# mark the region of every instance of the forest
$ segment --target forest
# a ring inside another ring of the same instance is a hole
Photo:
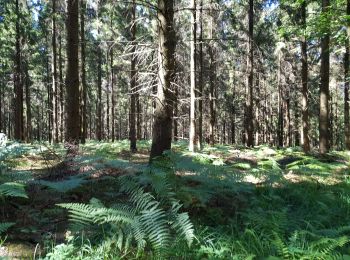
[[[40,0],[0,0],[0,259],[82,260],[92,259],[350,259],[350,117],[349,113],[350,55],[350,0]]]

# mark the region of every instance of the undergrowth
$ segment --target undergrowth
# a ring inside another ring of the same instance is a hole
[[[85,169],[83,173],[66,177],[61,180],[39,180],[31,183],[65,194],[80,194],[88,190],[93,195],[89,203],[64,201],[57,206],[69,211],[71,224],[64,243],[45,240],[47,254],[45,259],[153,259],[157,258],[174,259],[350,259],[350,207],[349,154],[345,152],[333,152],[323,158],[313,154],[305,155],[298,148],[277,150],[265,146],[249,149],[225,145],[205,146],[201,153],[188,153],[184,142],[175,143],[173,152],[169,152],[150,166],[133,160],[131,155],[125,152],[128,148],[128,141],[113,143],[91,142],[82,147],[83,155],[75,159],[76,170]],[[16,173],[10,157],[3,164],[3,175],[8,180],[9,173]],[[145,155],[150,144],[145,141],[139,144],[139,151]],[[17,157],[25,155],[33,147],[19,153]],[[16,182],[22,182],[18,176]]]

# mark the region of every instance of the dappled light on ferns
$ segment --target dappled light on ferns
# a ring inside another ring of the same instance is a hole
[[[147,175],[150,188],[155,190],[156,197],[149,192],[146,192],[144,187],[139,184],[140,179],[136,176],[124,176],[119,178],[121,191],[127,195],[127,201],[106,207],[98,199],[92,199],[89,204],[69,203],[58,205],[69,210],[70,218],[74,227],[87,228],[90,224],[109,225],[114,234],[120,250],[127,251],[134,241],[140,253],[144,250],[148,244],[157,254],[162,255],[166,254],[169,247],[175,242],[174,237],[185,240],[190,247],[194,238],[194,233],[193,226],[187,213],[181,211],[181,204],[175,199],[174,194],[166,183],[167,181],[167,173],[163,173],[161,178],[158,173],[151,172]],[[144,181],[145,176],[141,177]],[[167,187],[170,189],[163,189]]]

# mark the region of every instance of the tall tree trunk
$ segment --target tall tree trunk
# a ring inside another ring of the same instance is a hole
[[[255,116],[253,122],[255,133],[255,144],[257,147],[260,143],[259,144],[260,128],[260,123],[259,125],[260,119],[259,120],[260,110],[260,106],[259,108],[260,100],[260,75],[257,75],[256,80],[256,87],[257,85],[255,96],[256,94],[255,105]]]
[[[98,72],[97,85],[97,108],[96,133],[98,141],[101,141],[102,139],[102,120],[103,122],[102,113],[102,51],[100,45],[100,43],[96,43],[98,44],[97,49],[98,69],[97,67]]]
[[[25,140],[24,139],[23,131],[24,123],[23,125],[24,120],[23,115],[23,90],[22,73],[22,69],[21,62],[22,64],[21,51],[21,44],[20,15],[20,11],[19,0],[16,0],[15,6],[16,16],[17,17],[16,22],[16,31],[15,54],[15,62],[14,85],[14,139],[21,141]]]
[[[157,96],[156,101],[156,108],[154,113],[154,117],[152,143],[150,158],[150,162],[154,157],[162,155],[165,150],[171,149],[172,126],[173,106],[174,97],[171,91],[171,83],[174,77],[175,59],[175,49],[176,45],[175,38],[175,33],[173,25],[174,11],[174,0],[158,0],[158,10],[157,14],[158,20],[158,42],[159,46],[158,51],[158,64],[159,68],[158,75]]]
[[[307,45],[307,41],[306,36],[303,36],[301,44],[301,56],[302,66],[301,70],[302,90],[302,133],[303,151],[307,153],[310,151],[309,128],[309,110],[308,79],[308,62]],[[306,28],[306,1],[303,1],[301,8],[302,24],[303,28]]]
[[[329,152],[330,146],[329,120],[329,56],[330,58],[329,51],[329,45],[330,39],[328,30],[321,39],[321,65],[320,74],[321,78],[320,91],[320,104],[319,127],[319,150],[320,154],[324,154]],[[322,11],[323,15],[327,15],[329,8],[329,0],[322,0]]]
[[[192,11],[191,20],[191,33],[190,50],[191,48],[190,58],[191,62],[190,63],[190,123],[189,144],[189,151],[193,152],[195,151],[196,139],[196,103],[195,105],[196,99],[196,33],[197,29],[196,12],[196,0],[191,0],[191,7]]]
[[[254,37],[253,31],[254,27],[254,0],[249,0],[248,25],[249,29],[249,33],[248,38],[249,36],[248,47],[248,70],[247,87],[248,93],[246,101],[246,122],[245,126],[247,147],[253,147],[254,143],[253,136],[254,129],[253,108],[253,87],[254,65]]]
[[[215,126],[216,122],[215,99],[215,91],[216,77],[216,73],[215,71],[216,67],[214,57],[214,49],[210,42],[208,46],[208,51],[210,60],[209,69],[209,101],[209,144],[214,146],[215,142]],[[214,23],[214,18],[215,17],[211,16],[209,22],[209,39],[213,39]]]
[[[284,107],[285,115],[284,113],[285,137],[285,146],[290,147],[291,145],[291,124],[290,107],[290,93],[285,93],[286,97],[285,99],[284,97]]]
[[[141,140],[142,138],[142,110],[141,99],[139,93],[136,93],[136,105],[137,123],[136,122],[137,130],[137,134],[136,136],[137,140]]]
[[[350,131],[349,110],[349,88],[350,74],[349,69],[350,49],[350,45],[349,41],[350,35],[350,22],[348,22],[347,27],[347,35],[346,44],[345,48],[346,50],[344,58],[344,76],[345,78],[344,83],[345,81],[344,88],[344,124],[345,142],[345,146],[347,150],[350,150]],[[347,10],[346,14],[350,17],[350,0],[347,0]]]
[[[179,93],[178,86],[174,84],[174,91],[175,95],[174,100],[174,117],[173,119],[174,125],[173,129],[174,141],[178,141],[178,134],[179,136],[178,129],[178,125],[179,119],[178,114],[179,116],[178,109],[178,101]]]
[[[297,82],[294,82],[294,87],[293,91],[294,95],[293,94],[294,102],[294,122],[293,126],[294,136],[294,146],[300,146],[300,115],[298,95],[298,86],[299,86]]]
[[[85,18],[86,6],[86,2],[85,0],[81,0],[80,3],[80,28],[81,50],[80,48],[81,54],[81,80],[82,94],[82,98],[81,107],[82,105],[81,114],[82,112],[81,119],[82,124],[81,127],[81,143],[85,145],[87,134],[87,92],[86,75],[86,71],[85,56],[86,58],[85,49],[86,46],[85,41]]]
[[[210,83],[209,98],[209,103],[210,101],[209,108],[209,112],[210,116],[209,123],[209,144],[214,146],[215,142],[215,125],[216,121],[215,104],[215,90],[216,78],[215,71],[214,56],[213,49],[210,45],[208,50],[210,59],[210,80],[209,85]]]
[[[31,97],[30,88],[31,82],[28,71],[28,65],[26,65],[25,68],[25,93],[26,111],[26,142],[30,143],[32,140],[32,122],[31,103]]]
[[[135,152],[137,151],[136,140],[136,97],[135,92],[137,91],[136,88],[136,41],[135,43],[136,37],[136,9],[135,0],[133,0],[132,9],[131,11],[132,15],[131,29],[132,53],[131,63],[130,86],[130,102],[129,125],[129,132],[130,146],[130,150],[131,152]]]
[[[46,62],[46,73],[47,77],[46,77],[47,105],[46,111],[47,117],[47,129],[48,139],[49,143],[52,143],[52,139],[53,133],[52,129],[53,109],[52,104],[53,106],[52,97],[53,99],[52,90],[52,78],[49,76],[51,75],[49,53],[47,53]],[[49,38],[49,34],[47,31],[46,42],[46,43],[48,47],[47,49],[49,50],[50,43]]]
[[[64,93],[63,74],[63,66],[62,47],[62,38],[60,34],[59,36],[59,81],[59,105],[60,109],[59,116],[60,125],[59,127],[60,137],[60,141],[63,142],[64,132],[64,126],[65,122],[64,117]]]
[[[52,113],[52,138],[54,143],[58,143],[58,107],[57,100],[58,102],[57,87],[58,83],[57,64],[57,46],[56,42],[57,38],[56,33],[57,35],[56,24],[56,0],[52,0],[52,91],[52,97],[51,102],[52,102],[51,106],[52,110],[51,115]]]
[[[111,74],[111,106],[112,104],[111,111],[111,137],[113,143],[115,140],[115,91],[114,86],[115,80],[114,67],[113,62],[114,64],[114,52],[112,47],[111,52],[110,64]]]
[[[235,144],[236,140],[235,138],[236,132],[236,127],[235,123],[236,115],[236,103],[235,105],[236,99],[236,87],[235,76],[236,78],[235,71],[235,67],[233,67],[233,70],[230,75],[230,84],[232,87],[232,104],[230,105],[231,109],[230,113],[231,125],[231,144]]]
[[[107,85],[106,88],[105,93],[106,91],[106,133],[107,131],[106,136],[107,141],[109,140],[110,136],[110,116],[109,118],[110,108],[109,92],[109,88],[111,79],[109,71],[109,66],[106,66]],[[107,65],[108,64],[109,56],[109,47],[107,50],[106,61]]]
[[[198,90],[199,94],[198,107],[198,137],[198,149],[202,149],[203,135],[203,83],[204,85],[203,76],[203,0],[200,1],[199,16],[199,25],[200,29],[199,36],[199,69]]]
[[[77,0],[68,0],[67,9],[67,18],[66,22],[67,34],[67,55],[68,61],[67,65],[66,86],[66,127],[65,140],[67,149],[67,155],[74,155],[78,148],[80,135],[79,116],[79,69],[78,58],[79,36],[79,23],[78,19],[79,15],[79,5]]]
[[[283,128],[284,130],[283,117],[283,92],[282,88],[281,69],[281,53],[279,53],[278,56],[278,73],[277,77],[278,85],[278,124],[277,135],[278,147],[283,147],[284,133]]]

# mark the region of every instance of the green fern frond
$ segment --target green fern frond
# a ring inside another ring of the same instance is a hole
[[[350,242],[350,241],[349,237],[345,236],[342,236],[338,238],[328,238],[324,237],[312,244],[311,248],[318,252],[322,253],[324,255],[330,255],[334,250],[335,249],[339,247],[341,248],[342,247],[346,244]]]
[[[0,234],[2,234],[4,232],[16,223],[12,223],[6,222],[4,223],[0,223]]]
[[[292,257],[289,251],[289,249],[288,247],[282,240],[276,232],[273,232],[275,239],[273,240],[273,244],[275,245],[279,256],[284,258],[285,259],[291,259]]]
[[[172,226],[174,230],[177,230],[177,234],[181,235],[180,236],[184,237],[189,247],[190,247],[192,243],[195,236],[194,235],[194,228],[192,223],[187,213],[184,212],[184,213],[177,214],[174,222],[172,225]]]
[[[38,184],[46,186],[56,191],[64,193],[79,187],[83,185],[83,184],[87,182],[88,181],[83,178],[86,176],[82,176],[79,175],[71,177],[69,179],[53,182],[54,181],[49,181],[41,180],[37,182]]]
[[[9,183],[4,183],[0,185],[0,196],[9,197],[17,197],[28,198],[24,188],[25,186],[22,184],[11,182],[7,182]]]
[[[96,205],[76,203],[65,203],[61,204],[57,205],[69,210],[69,216],[72,221],[84,225],[94,224],[115,223],[121,222],[126,223],[131,223],[133,217],[132,213],[127,211],[123,209],[116,209],[101,207],[96,207]]]

